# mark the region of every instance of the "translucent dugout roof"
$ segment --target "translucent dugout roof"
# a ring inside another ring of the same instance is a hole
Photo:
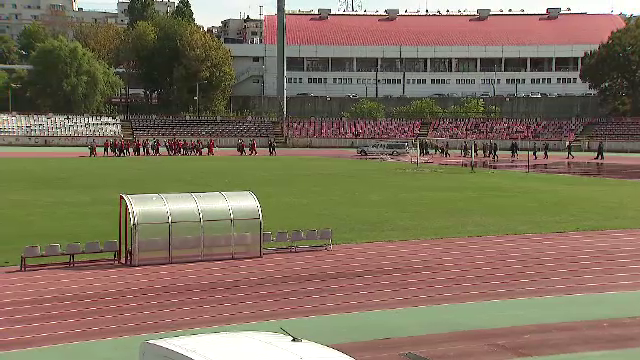
[[[132,225],[190,222],[202,222],[224,220],[262,220],[262,214],[260,205],[256,196],[251,191],[242,191],[240,192],[217,192],[195,193],[153,194],[121,195],[127,203]]]

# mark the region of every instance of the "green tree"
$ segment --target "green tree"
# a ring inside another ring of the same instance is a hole
[[[94,53],[98,58],[111,66],[116,67],[121,64],[121,58],[120,53],[124,40],[124,29],[112,23],[86,23],[75,25],[73,29],[73,38],[77,41],[84,47]]]
[[[62,37],[50,39],[40,45],[30,58],[30,64],[34,67],[29,73],[26,81],[30,98],[40,111],[67,113],[92,113],[104,111],[107,107],[107,99],[117,94],[122,85],[121,80],[114,74],[114,69],[100,60],[92,53],[83,47],[76,41],[71,41]]]
[[[20,61],[19,50],[17,44],[13,39],[8,36],[4,35],[0,35],[0,63],[4,64],[13,65],[18,64]]]
[[[185,21],[189,23],[195,23],[194,14],[192,10],[191,5],[189,0],[179,0],[178,4],[177,4],[175,9],[172,14],[172,16],[178,19]]]
[[[591,89],[597,90],[602,101],[612,109],[623,110],[628,109],[627,113],[621,115],[640,116],[640,22],[634,21],[613,33],[606,42],[602,44],[595,50],[589,52],[583,57],[580,76],[582,80],[588,82]],[[630,105],[628,107],[620,106],[626,102]]]
[[[128,26],[132,29],[138,21],[151,21],[157,16],[157,12],[155,8],[154,0],[132,0],[129,2],[128,11],[127,9],[129,19]]]
[[[179,44],[180,60],[176,65],[174,76],[177,103],[182,105],[180,110],[186,110],[192,102],[196,95],[196,89],[199,88],[199,104],[201,109],[209,113],[219,114],[223,112],[230,96],[235,79],[230,51],[223,45],[221,41],[209,35],[194,24],[187,27]]]
[[[27,56],[29,56],[34,53],[37,47],[51,38],[51,35],[43,25],[37,22],[34,22],[24,27],[18,36],[18,45],[20,50]]]
[[[426,99],[421,99],[412,101],[409,105],[403,106],[398,107],[393,110],[393,116],[397,118],[410,119],[432,118],[439,117],[444,113],[443,109],[432,99],[424,98]]]
[[[127,56],[132,69],[137,71],[140,79],[149,95],[157,95],[159,107],[164,111],[176,113],[186,112],[195,110],[196,84],[200,84],[200,106],[203,111],[218,113],[223,111],[229,98],[235,77],[233,72],[230,52],[218,39],[214,39],[196,25],[178,19],[172,16],[160,16],[152,22],[140,22],[127,34]]]
[[[368,99],[361,99],[355,104],[344,115],[349,118],[384,118],[386,113],[385,108],[382,104],[372,101]]]
[[[479,98],[464,98],[459,104],[451,106],[446,112],[449,117],[467,118],[490,117],[495,117],[499,116],[500,111],[497,106],[491,106],[487,108],[483,99]]]

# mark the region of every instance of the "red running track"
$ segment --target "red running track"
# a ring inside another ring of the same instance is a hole
[[[555,234],[432,240],[338,246],[332,251],[269,255],[261,259],[156,266],[135,268],[115,267],[104,269],[78,268],[0,273],[0,351],[11,350],[114,337],[287,318],[428,305],[546,296],[640,290],[640,230]]]

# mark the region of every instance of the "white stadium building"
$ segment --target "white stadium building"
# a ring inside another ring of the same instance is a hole
[[[406,14],[390,8],[383,14],[333,14],[326,8],[312,14],[286,14],[287,47],[286,80],[287,95],[346,96],[353,94],[362,97],[496,96],[590,95],[588,85],[579,79],[582,55],[606,41],[612,32],[626,25],[621,16],[610,14],[567,13],[553,7],[544,14],[532,14],[478,10],[476,14]],[[249,38],[242,44],[226,44],[231,51],[236,75],[235,96],[276,96],[276,72],[277,16],[269,15],[264,17],[264,40]]]

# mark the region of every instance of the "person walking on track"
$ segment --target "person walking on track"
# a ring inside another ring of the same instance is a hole
[[[602,141],[600,141],[597,150],[597,154],[595,159],[593,160],[604,160],[604,146]]]

